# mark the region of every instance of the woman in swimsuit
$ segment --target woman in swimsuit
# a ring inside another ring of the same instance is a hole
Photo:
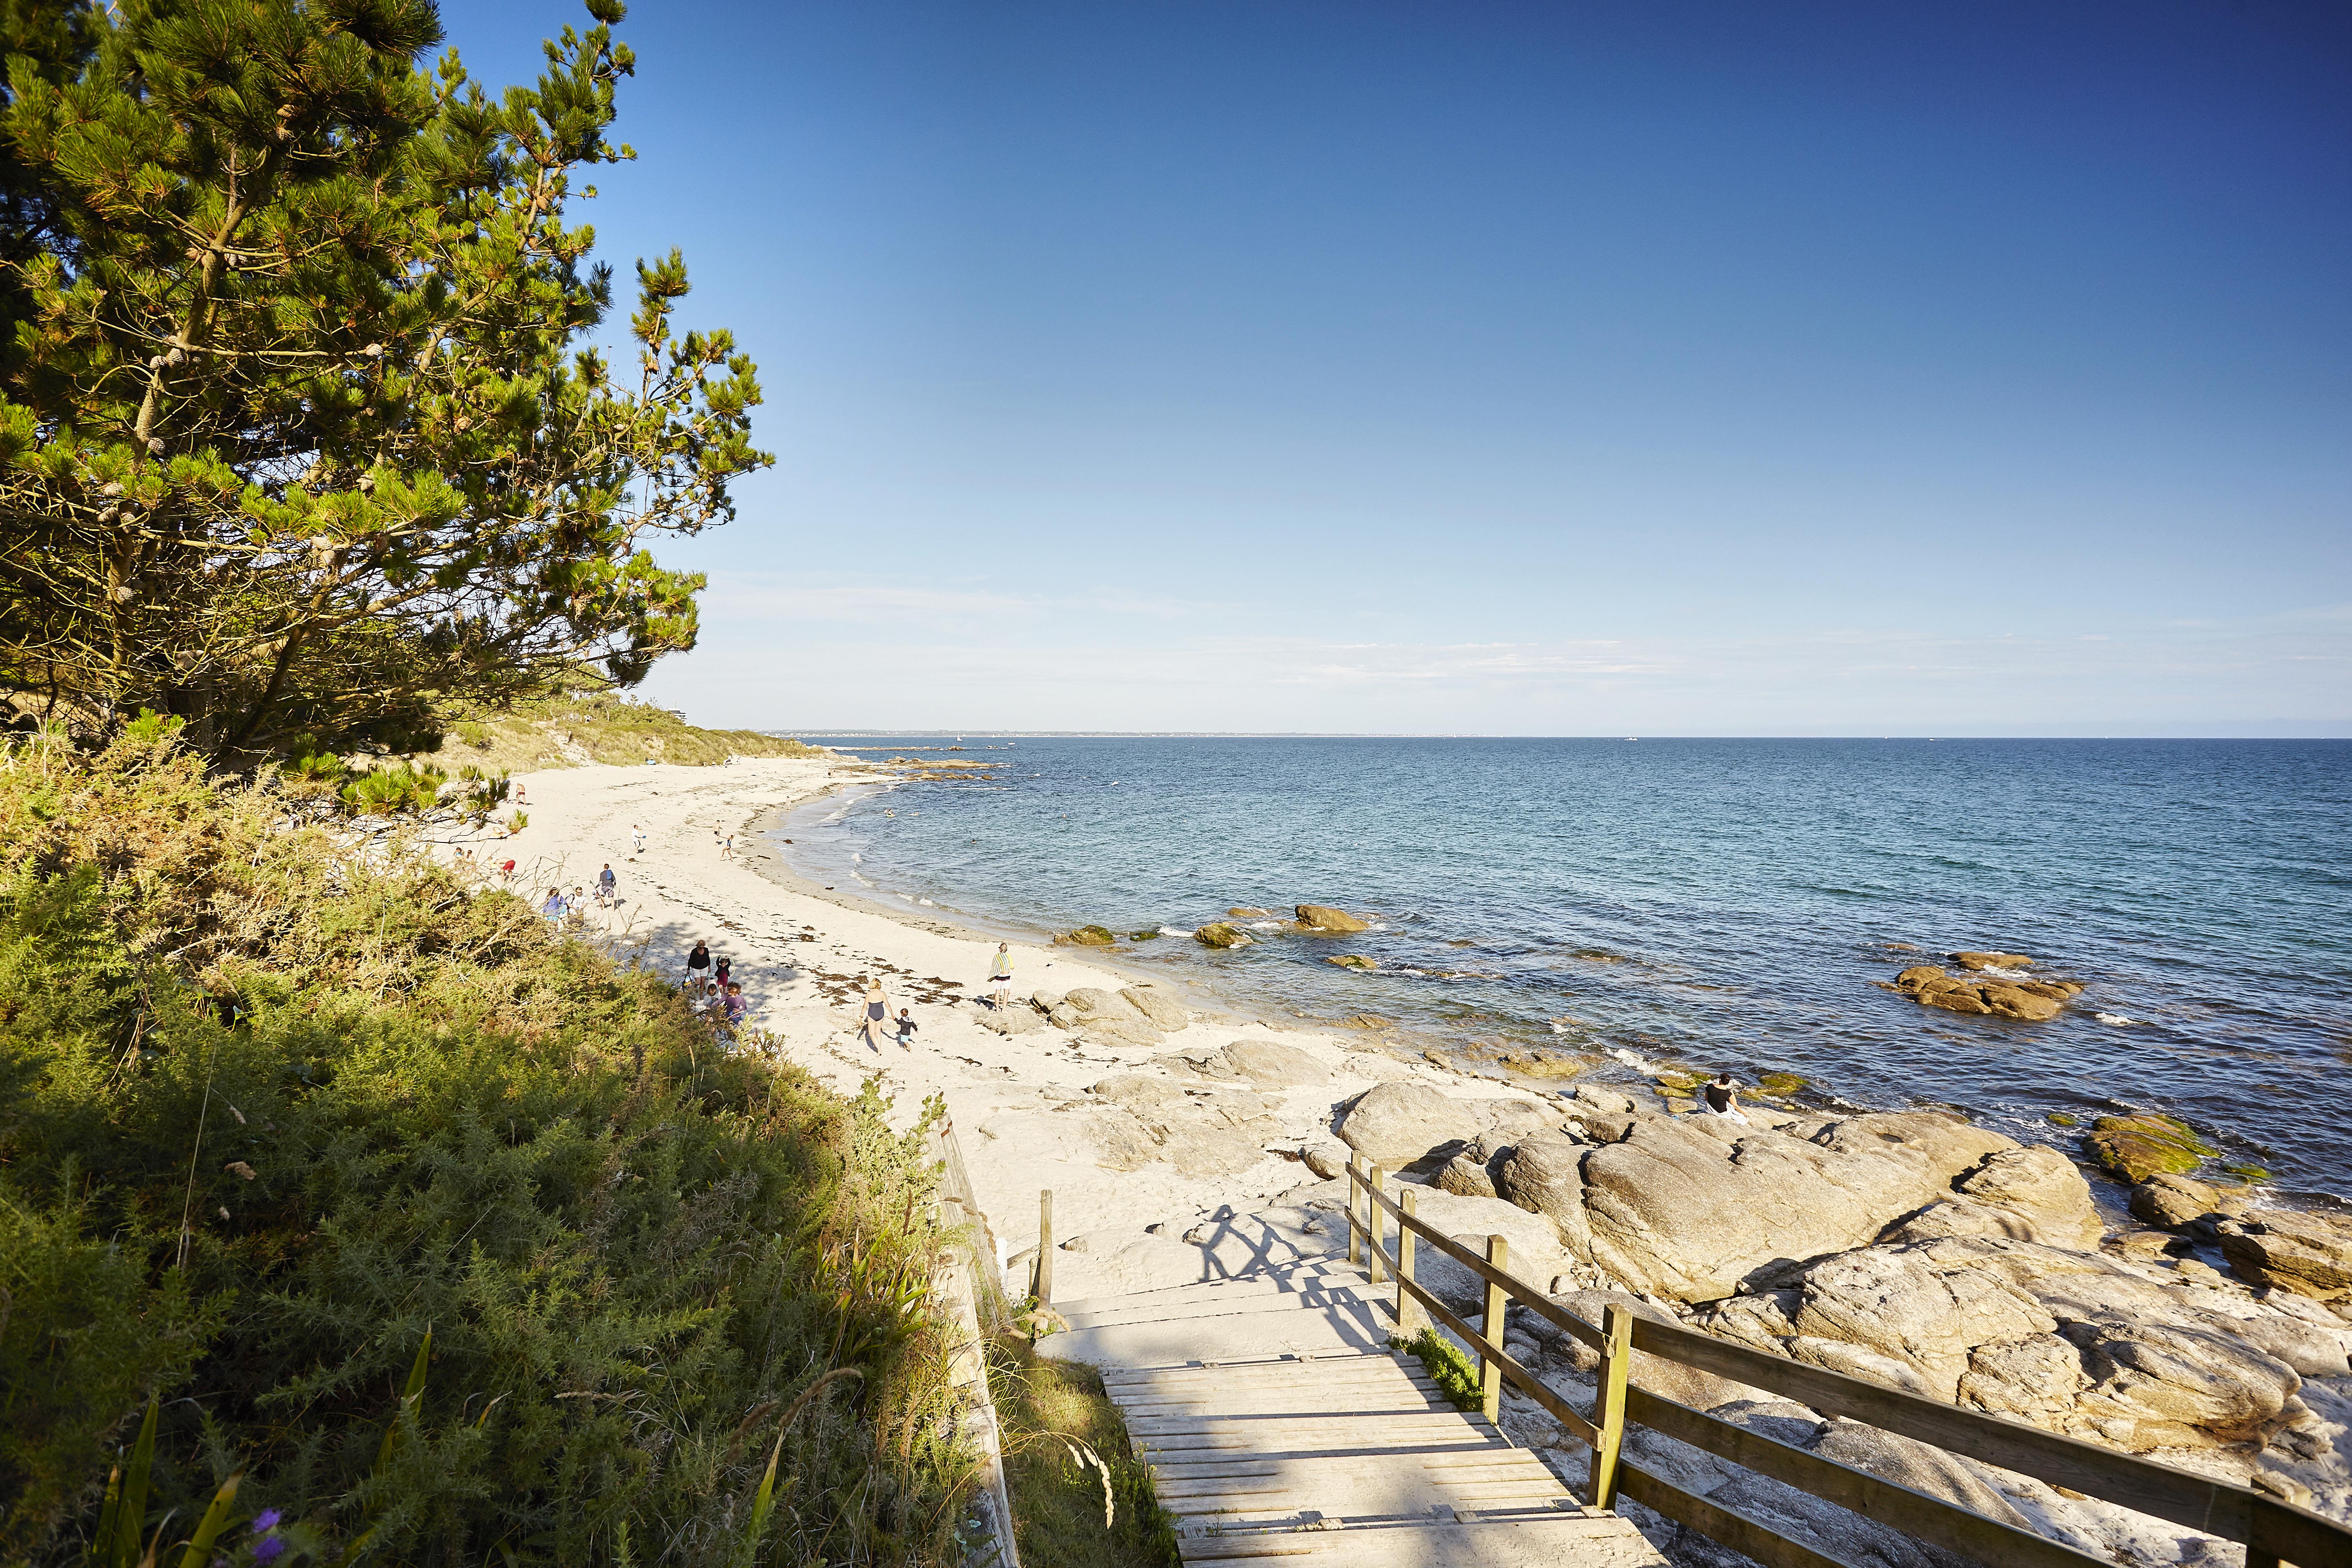
[[[865,995],[859,1037],[878,1054],[889,1016],[888,1005],[879,980],[869,979]]]

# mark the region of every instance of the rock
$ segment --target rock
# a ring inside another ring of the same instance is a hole
[[[1899,973],[1890,987],[1924,1005],[1970,1016],[1996,1016],[2032,1021],[2047,1020],[2063,1011],[2064,997],[2071,994],[2062,985],[1995,980],[1975,983],[1959,980],[1933,965],[1915,965]]]
[[[1415,1193],[1418,1218],[1475,1256],[1483,1257],[1490,1236],[1502,1235],[1507,1245],[1507,1270],[1524,1279],[1544,1280],[1573,1262],[1559,1247],[1558,1237],[1548,1221],[1499,1199],[1453,1194],[1436,1187],[1421,1187]],[[1485,1284],[1478,1276],[1426,1243],[1416,1249],[1416,1281],[1455,1310],[1475,1314],[1483,1306]]]
[[[2176,1173],[2160,1172],[2133,1188],[2128,1201],[2131,1214],[2147,1224],[2169,1230],[2187,1231],[2210,1241],[2218,1235],[2216,1227],[2221,1220],[2243,1209],[2243,1198],[2225,1195],[2216,1186]]]
[[[1114,932],[1099,925],[1089,925],[1080,927],[1053,938],[1055,945],[1105,947],[1115,945],[1118,939]]]
[[[1495,1183],[1500,1194],[1520,1207],[1551,1219],[1570,1252],[1584,1258],[1591,1255],[1591,1237],[1584,1205],[1583,1160],[1591,1149],[1563,1131],[1544,1131],[1523,1136],[1499,1165]]]
[[[1469,1142],[1485,1130],[1482,1121],[1465,1103],[1422,1084],[1393,1082],[1379,1084],[1365,1092],[1347,1112],[1338,1130],[1339,1137],[1372,1163],[1391,1170],[1404,1168],[1448,1143]]]
[[[1582,1105],[1605,1113],[1627,1115],[1634,1110],[1634,1102],[1630,1097],[1593,1084],[1580,1084],[1574,1089],[1574,1099]]]
[[[1265,909],[1244,907],[1229,908],[1228,916],[1233,919],[1273,919],[1273,911]]]
[[[1532,1051],[1504,1051],[1496,1058],[1496,1063],[1517,1076],[1544,1079],[1572,1078],[1590,1068],[1596,1058]]]
[[[1623,1139],[1583,1152],[1582,1205],[1591,1234],[1589,1260],[1634,1287],[1696,1303],[1718,1300],[1775,1269],[1867,1245],[1898,1217],[1948,1194],[1951,1180],[2014,1142],[1942,1112],[1913,1111],[1854,1117],[1829,1125],[1811,1141],[1766,1128],[1740,1129],[1714,1118],[1633,1117]],[[1589,1135],[1601,1135],[1594,1116],[1576,1117]]]
[[[1063,994],[1041,989],[1032,994],[1030,1000],[1032,1006],[1042,1015],[1050,1015],[1063,1001]]]
[[[2244,1281],[2327,1302],[2352,1301],[2352,1218],[2334,1214],[2264,1210],[2261,1218],[2233,1221],[2219,1226],[2220,1246],[2232,1273]]]
[[[1369,922],[1334,907],[1301,904],[1295,907],[1296,919],[1300,926],[1316,931],[1345,933],[1360,931],[1370,929]]]
[[[1326,1139],[1302,1145],[1299,1157],[1312,1173],[1327,1181],[1339,1179],[1345,1173],[1351,1152],[1348,1146],[1335,1140]]]
[[[1435,1184],[1444,1191],[1459,1195],[1493,1198],[1499,1196],[1487,1160],[1480,1158],[1470,1149],[1453,1157],[1438,1174]]]
[[[1327,957],[1325,963],[1337,966],[1363,971],[1376,970],[1379,966],[1375,960],[1357,953]]]
[[[1249,934],[1225,922],[1220,921],[1206,924],[1197,929],[1194,934],[1197,941],[1213,949],[1227,950],[1250,945],[1254,940]]]
[[[1994,1152],[1975,1170],[1954,1183],[1956,1190],[1980,1203],[2022,1213],[2031,1220],[2038,1235],[2031,1238],[2081,1249],[2095,1247],[2105,1228],[2096,1208],[2088,1183],[2070,1160],[2051,1147],[2037,1145]]]
[[[1005,1009],[976,1008],[971,1016],[981,1026],[1003,1036],[1019,1036],[1045,1026],[1046,1019],[1032,1007],[1024,1005],[1015,1005]]]
[[[1086,1018],[1078,1025],[1082,1038],[1092,1044],[1136,1048],[1149,1048],[1164,1043],[1165,1036],[1144,1019],[1131,1016],[1106,1015]]]
[[[1096,987],[1080,987],[1070,991],[1063,997],[1063,1004],[1082,1017],[1110,1016],[1139,1017],[1139,1010],[1132,1007],[1123,994]]]
[[[1812,1447],[1815,1454],[1949,1502],[2018,1530],[2031,1531],[2033,1526],[1966,1460],[1933,1446],[1850,1419],[1832,1417]]]
[[[2181,1237],[2162,1230],[2137,1230],[2122,1232],[2105,1238],[2102,1245],[2104,1248],[2120,1257],[2141,1262],[2167,1261],[2173,1258],[2189,1255],[2192,1244]]]
[[[1785,1287],[1722,1302],[1698,1315],[1698,1327],[1817,1364],[1834,1365],[1842,1346],[1864,1368],[1874,1358],[1884,1370],[1862,1373],[1990,1412],[2138,1452],[2168,1447],[2212,1448],[2262,1437],[2286,1419],[2300,1376],[2263,1342],[2318,1360],[2337,1342],[2336,1334],[2235,1295],[2163,1284],[2099,1257],[2029,1243],[1978,1237],[1865,1248],[1810,1266]]]
[[[2193,1170],[2219,1150],[2199,1137],[2188,1122],[2162,1113],[2150,1112],[2133,1116],[2099,1118],[2082,1141],[2084,1151],[2105,1170],[2136,1184],[2160,1173],[2180,1173]]]
[[[1737,1401],[1770,1399],[1765,1392],[1645,1352],[1636,1351],[1629,1366],[1630,1380],[1647,1391],[1701,1410]],[[1603,1327],[1607,1307],[1615,1304],[1649,1321],[1681,1327],[1672,1315],[1622,1289],[1589,1289],[1551,1297],[1553,1301],[1596,1329]],[[1530,1314],[1528,1328],[1539,1338],[1547,1334],[1574,1337]]]
[[[1300,1048],[1268,1041],[1234,1040],[1215,1053],[1215,1058],[1223,1062],[1234,1075],[1257,1084],[1284,1087],[1320,1084],[1329,1081],[1330,1070],[1311,1054]]]
[[[1150,986],[1129,986],[1118,993],[1133,1009],[1158,1027],[1171,1031],[1180,1031],[1189,1026],[1192,1021],[1189,1012],[1166,993]]]
[[[2036,962],[2031,957],[2014,953],[1975,952],[1958,952],[1946,954],[1948,961],[1968,971],[1981,971],[1989,968],[2015,969],[2032,968]]]

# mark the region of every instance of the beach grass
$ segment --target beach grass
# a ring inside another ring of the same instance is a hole
[[[341,1562],[366,1541],[371,1560],[412,1563],[931,1563],[951,1558],[953,1488],[970,1463],[955,1444],[950,1368],[927,1304],[940,1249],[923,1130],[896,1129],[877,1089],[845,1098],[790,1067],[725,1048],[667,984],[555,935],[521,900],[457,876],[409,839],[353,837],[310,820],[272,781],[222,780],[154,729],[89,755],[54,731],[0,744],[0,1378],[8,1418],[0,1424],[0,1562],[61,1565],[173,1520],[184,1533],[236,1476],[236,1510]],[[124,1517],[121,1479],[137,1475],[141,1518]],[[229,1558],[259,1560],[241,1521]]]
[[[1006,1476],[1015,1522],[1017,1551],[1025,1568],[1176,1568],[1179,1560],[1171,1521],[1155,1500],[1148,1467],[1133,1455],[1123,1420],[1093,1367],[1037,1355],[1020,1336],[1005,1335],[992,1342],[989,1381],[1003,1430]]]

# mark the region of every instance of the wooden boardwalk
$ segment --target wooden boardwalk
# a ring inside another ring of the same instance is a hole
[[[1353,1568],[1657,1568],[1664,1561],[1624,1519],[1586,1510],[1539,1458],[1478,1417],[1455,1409],[1415,1361],[1377,1348],[1370,1317],[1384,1312],[1360,1272],[1328,1263],[1255,1277],[1069,1304],[1073,1334],[1049,1337],[1040,1349],[1097,1363],[1140,1456],[1151,1466],[1160,1503],[1178,1518],[1181,1552],[1186,1563],[1300,1557],[1346,1558]],[[1222,1360],[1209,1346],[1234,1342],[1299,1347]],[[1205,1355],[1178,1363],[1164,1357],[1191,1342]]]

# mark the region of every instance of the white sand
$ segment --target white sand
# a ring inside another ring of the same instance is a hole
[[[1411,1078],[1465,1099],[1538,1099],[1504,1084],[1394,1056],[1360,1035],[1292,1029],[1208,1013],[1157,1046],[1108,1047],[1047,1026],[1008,1039],[979,1024],[995,940],[917,916],[893,917],[785,874],[757,829],[777,810],[873,774],[847,759],[775,759],[711,768],[591,766],[518,776],[530,823],[514,837],[473,846],[486,864],[518,861],[517,888],[536,905],[550,885],[591,887],[606,863],[620,879],[617,912],[591,916],[589,936],[673,978],[696,938],[732,961],[752,1006],[750,1024],[772,1037],[780,1053],[845,1095],[877,1073],[905,1123],[932,1093],[943,1096],[1002,1260],[1035,1246],[1040,1190],[1055,1192],[1056,1240],[1056,1300],[1179,1283],[1247,1265],[1230,1244],[1210,1257],[1181,1237],[1224,1216],[1302,1202],[1307,1184],[1333,1208],[1343,1183],[1320,1184],[1296,1157],[1302,1143],[1328,1140],[1337,1106],[1381,1079]],[[1332,1070],[1329,1083],[1290,1089],[1202,1081],[1171,1058],[1237,1039],[1276,1041],[1308,1052]],[[1072,949],[1015,942],[1013,995],[1137,984]],[[851,984],[876,972],[884,977],[892,1017],[908,1005],[920,1027],[910,1051],[887,1044],[878,1055],[857,1041]],[[1120,1073],[1142,1075],[1171,1103],[1150,1115],[1166,1146],[1138,1160],[1135,1118],[1089,1089]],[[1337,1224],[1306,1243],[1318,1250],[1341,1244]],[[646,852],[632,855],[632,824],[647,833]],[[738,858],[722,858],[719,837],[735,835]],[[1232,1122],[1251,1121],[1237,1160]]]

